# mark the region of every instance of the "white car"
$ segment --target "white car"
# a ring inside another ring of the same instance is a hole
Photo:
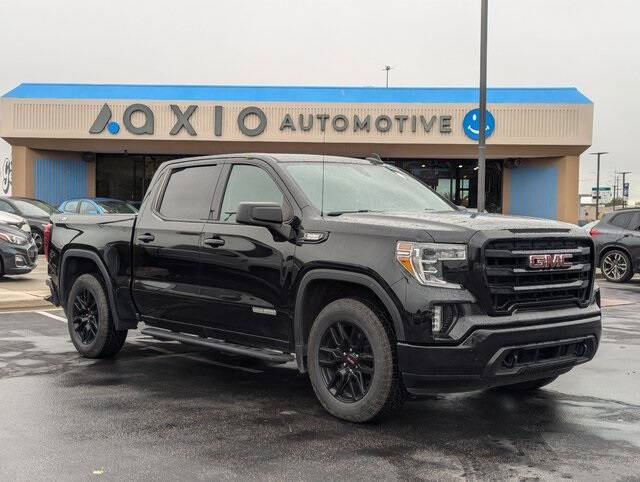
[[[16,215],[4,212],[0,212],[0,224],[4,224],[9,225],[16,227],[26,233],[31,233],[31,229],[29,225],[24,218]]]

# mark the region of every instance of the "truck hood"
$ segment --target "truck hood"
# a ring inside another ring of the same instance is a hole
[[[577,225],[552,220],[520,216],[512,216],[474,212],[464,210],[443,212],[427,211],[423,213],[406,213],[398,212],[376,213],[354,213],[344,214],[335,218],[343,222],[370,226],[378,230],[403,230],[425,232],[437,242],[450,242],[465,243],[469,241],[473,235],[481,231],[496,231],[505,230],[514,233],[567,233],[579,229]]]

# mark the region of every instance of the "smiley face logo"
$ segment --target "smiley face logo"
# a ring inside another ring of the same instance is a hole
[[[464,117],[462,127],[466,136],[473,140],[478,140],[480,131],[480,110],[476,108],[469,111]],[[486,138],[491,136],[495,127],[495,120],[492,114],[487,109],[486,114],[485,134]]]

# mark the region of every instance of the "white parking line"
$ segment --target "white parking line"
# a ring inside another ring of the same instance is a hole
[[[44,311],[38,311],[34,313],[36,313],[62,322],[67,323],[67,319],[63,317]]]

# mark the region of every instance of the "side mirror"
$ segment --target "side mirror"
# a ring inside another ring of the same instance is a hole
[[[239,204],[236,215],[236,222],[242,224],[270,227],[276,227],[282,224],[283,220],[283,215],[282,208],[279,204],[263,202],[244,202]]]
[[[236,214],[236,222],[242,224],[266,227],[272,234],[275,241],[294,241],[296,238],[296,231],[290,223],[283,224],[283,211],[281,206],[277,203],[259,202],[244,202],[239,204]]]

